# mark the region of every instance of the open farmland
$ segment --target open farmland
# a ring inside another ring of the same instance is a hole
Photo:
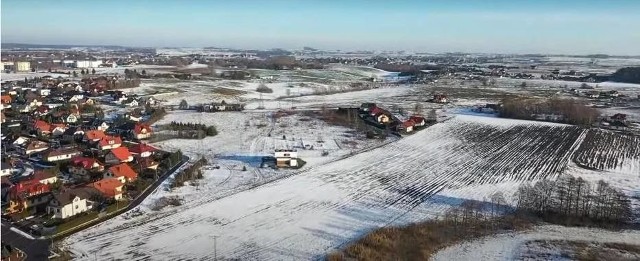
[[[438,212],[444,209],[432,209],[430,199],[442,191],[449,191],[444,202],[450,204],[468,197],[488,196],[500,188],[499,184],[508,183],[510,188],[516,188],[519,183],[539,179],[555,177],[564,170],[584,133],[580,129],[564,125],[461,115],[444,123],[434,126],[391,144],[323,165],[312,167],[299,174],[215,200],[199,200],[187,202],[183,205],[127,219],[120,217],[74,235],[66,240],[74,251],[84,253],[89,260],[96,252],[99,259],[142,259],[160,255],[170,259],[212,259],[213,236],[217,236],[218,257],[258,260],[309,259],[320,257],[326,252],[375,228],[393,223],[400,224],[405,220],[429,218],[424,213],[430,211]],[[113,244],[113,242],[127,242],[127,244]]]
[[[610,131],[595,129],[590,129],[575,156],[575,161],[578,165],[599,170],[606,170],[629,173],[640,173],[640,141],[640,137],[636,136],[624,135]]]

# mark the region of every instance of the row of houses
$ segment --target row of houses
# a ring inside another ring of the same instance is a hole
[[[128,198],[127,187],[138,179],[140,174],[156,170],[160,165],[156,156],[157,150],[141,141],[154,135],[151,127],[133,114],[124,123],[105,120],[102,112],[96,105],[107,96],[111,95],[102,90],[96,93],[87,89],[95,86],[85,83],[70,83],[48,78],[3,84],[2,89],[1,109],[2,121],[2,214],[21,216],[25,212],[31,215],[43,215],[49,218],[65,219],[90,210],[99,205]]]

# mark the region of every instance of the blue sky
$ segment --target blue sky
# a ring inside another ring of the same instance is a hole
[[[116,0],[46,1],[2,0],[1,5],[1,42],[64,44],[107,44],[160,47],[165,46],[199,47],[210,46],[248,48],[298,48],[308,46],[325,49],[360,50],[399,50],[437,52],[458,51],[464,52],[589,54],[596,53],[640,55],[640,0],[539,0],[535,1],[513,0],[444,0],[440,1],[396,0],[391,1],[361,0],[264,0],[186,1],[140,0],[132,1]]]

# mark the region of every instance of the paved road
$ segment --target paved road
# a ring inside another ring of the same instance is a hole
[[[16,248],[21,250],[27,254],[27,261],[32,260],[48,260],[49,254],[49,249],[50,241],[41,239],[30,239],[10,229],[13,226],[3,220],[2,222],[1,233],[2,241],[7,243]]]
[[[51,239],[40,239],[36,238],[32,239],[21,234],[11,230],[13,226],[8,222],[2,220],[1,233],[2,241],[25,252],[27,256],[27,261],[34,260],[47,260],[50,254],[49,250],[51,242]],[[151,193],[167,178],[179,168],[189,161],[189,157],[183,156],[182,161],[167,172],[157,180],[142,194],[130,203],[130,204],[125,211],[132,209],[138,205]],[[100,222],[99,223],[104,222],[104,220]]]

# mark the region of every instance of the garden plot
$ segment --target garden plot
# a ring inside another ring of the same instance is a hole
[[[467,197],[475,198],[494,193],[500,186],[489,185],[505,183],[513,185],[538,179],[554,178],[565,169],[583,134],[582,130],[566,125],[466,116],[461,115],[388,145],[325,164],[310,167],[301,173],[248,190],[220,198],[211,193],[202,194],[200,198],[187,202],[183,205],[127,220],[120,217],[74,235],[66,240],[74,250],[87,254],[86,258],[92,258],[95,252],[100,258],[133,259],[160,256],[167,259],[213,259],[212,241],[217,237],[218,257],[258,260],[309,259],[318,258],[327,252],[377,227],[428,217],[430,206],[438,202],[438,211]],[[438,194],[443,190],[449,190],[445,197]]]

